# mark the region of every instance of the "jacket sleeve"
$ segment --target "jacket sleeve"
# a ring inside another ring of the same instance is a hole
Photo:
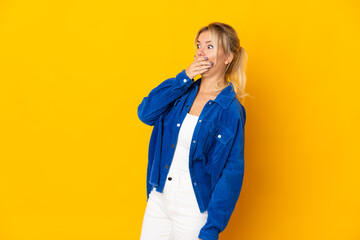
[[[201,229],[197,238],[204,240],[218,240],[219,236],[219,233],[223,231],[227,225],[239,197],[242,186],[244,171],[244,139],[245,113],[244,107],[242,110],[242,116],[238,122],[237,129],[230,153],[218,181],[215,186],[207,209],[208,213],[207,221]]]
[[[170,107],[172,102],[174,101],[186,92],[195,80],[189,78],[186,74],[185,69],[178,73],[175,78],[170,78],[164,81],[159,85],[152,90],[147,97],[144,97],[142,101],[138,107],[137,113],[140,120],[144,123],[148,125],[153,126],[158,118]]]

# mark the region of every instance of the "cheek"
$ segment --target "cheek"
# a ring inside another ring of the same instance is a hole
[[[208,56],[215,59],[216,54],[215,53],[214,51],[208,51],[207,54]]]
[[[212,66],[216,66],[217,64],[216,60],[216,56],[215,55],[210,57],[209,56],[209,60],[211,63],[212,61],[214,65]]]
[[[208,56],[209,60],[215,63],[216,55],[213,53],[209,53]]]

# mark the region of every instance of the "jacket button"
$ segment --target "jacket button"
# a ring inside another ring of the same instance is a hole
[[[199,121],[200,122],[202,122],[201,118]]]
[[[195,185],[197,185],[195,181],[194,184]]]
[[[193,139],[193,143],[196,143],[195,139],[194,141]]]
[[[189,163],[192,164],[192,161],[190,159]]]
[[[168,180],[171,181],[172,179],[172,177],[168,177]]]
[[[174,144],[172,144],[171,147],[174,148]]]
[[[184,79],[183,82],[187,82],[187,79]]]
[[[186,105],[187,109],[189,106],[190,105]]]
[[[221,138],[221,135],[219,133],[218,138]]]
[[[209,102],[209,105],[213,104],[211,103],[213,102]]]
[[[167,169],[170,167],[167,165],[164,167]]]
[[[178,123],[177,125],[179,128],[180,124],[180,123]]]

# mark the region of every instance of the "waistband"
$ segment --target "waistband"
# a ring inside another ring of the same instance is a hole
[[[176,174],[168,174],[168,176],[167,176],[164,188],[165,189],[168,191],[171,189],[175,190],[175,189],[179,190],[192,189],[192,183],[191,178],[189,174],[180,174],[182,175]],[[168,179],[171,178],[171,180]]]

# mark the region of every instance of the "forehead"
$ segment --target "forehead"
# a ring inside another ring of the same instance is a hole
[[[199,35],[198,40],[200,42],[212,41],[211,40],[209,31],[204,31],[206,32],[203,32]]]

